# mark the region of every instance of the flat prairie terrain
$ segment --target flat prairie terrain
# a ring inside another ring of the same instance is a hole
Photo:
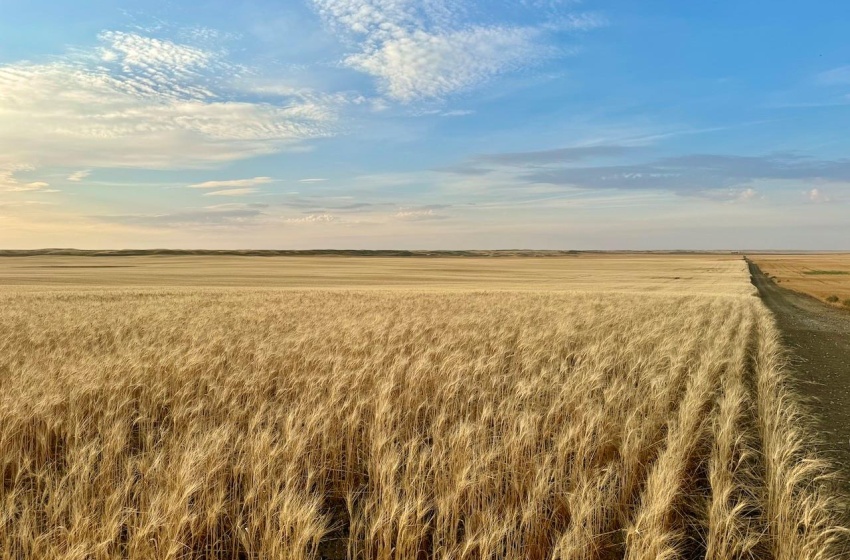
[[[110,256],[106,257],[56,256],[0,257],[0,285],[22,290],[66,289],[77,290],[124,287],[193,287],[310,289],[319,288],[462,290],[558,290],[681,293],[751,294],[753,288],[729,273],[739,259],[726,256],[581,254],[568,257],[501,257],[497,258],[431,257],[351,257],[329,256],[259,257],[243,256]]]
[[[825,302],[850,310],[850,253],[844,254],[773,255],[749,255],[750,259],[757,264],[764,273],[780,283],[783,287],[810,295]]]
[[[774,322],[751,285],[744,259],[719,256],[598,256],[531,259],[393,258],[107,257],[13,257],[0,263],[0,558],[121,559],[620,559],[699,558],[840,559],[848,553],[831,466],[819,457],[806,414],[788,387],[784,355]]]

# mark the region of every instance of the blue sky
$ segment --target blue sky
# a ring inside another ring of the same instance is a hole
[[[850,8],[847,2],[718,2],[522,0],[303,0],[228,2],[77,2],[0,0],[0,246],[7,248],[58,247],[291,248],[850,249],[850,41],[845,37]]]

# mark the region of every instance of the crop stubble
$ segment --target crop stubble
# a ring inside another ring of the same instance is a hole
[[[850,309],[850,305],[844,305],[844,301],[850,301],[850,254],[828,253],[826,254],[797,254],[781,255],[769,254],[751,255],[752,260],[768,275],[779,281],[782,287],[810,295],[826,303],[830,303],[838,307]]]

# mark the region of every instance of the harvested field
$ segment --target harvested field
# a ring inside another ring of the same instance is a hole
[[[106,288],[146,287],[154,288],[173,287],[270,288],[301,289],[327,288],[388,289],[508,290],[515,291],[557,290],[747,294],[752,292],[752,287],[736,274],[729,275],[730,264],[739,262],[727,256],[582,254],[568,257],[523,257],[475,258],[451,257],[355,257],[321,256],[267,257],[177,255],[163,256],[54,256],[0,257],[0,285],[22,290],[67,289],[76,291]]]
[[[782,287],[807,294],[827,303],[850,310],[850,254],[809,254],[805,255],[749,255],[764,273],[780,283]]]
[[[772,317],[753,292],[744,261],[725,258],[613,259],[570,259],[536,271],[532,260],[478,278],[488,291],[457,288],[469,269],[439,273],[444,280],[428,284],[402,276],[392,290],[371,284],[367,289],[102,288],[59,281],[62,289],[4,288],[0,308],[0,558],[137,559],[466,558],[712,558],[830,559],[847,553],[829,466],[814,454],[804,414],[787,388],[782,352]],[[535,288],[518,289],[517,275],[529,275]],[[562,281],[573,274],[578,290]]]

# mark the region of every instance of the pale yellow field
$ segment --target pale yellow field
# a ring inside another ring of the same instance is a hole
[[[818,458],[804,417],[788,387],[773,319],[752,291],[744,260],[724,257],[604,257],[533,260],[467,259],[207,261],[174,261],[127,269],[33,268],[3,265],[0,298],[0,558],[121,559],[421,559],[711,558],[839,559],[845,550],[828,465]],[[30,261],[29,266],[80,265],[76,260]]]
[[[821,300],[839,306],[850,307],[850,254],[811,254],[807,255],[753,255],[749,257],[759,266],[762,271],[778,280],[781,286],[811,295]]]
[[[740,280],[742,257],[734,256],[583,254],[573,257],[525,258],[521,257],[469,258],[313,257],[156,256],[120,257],[0,257],[0,286],[14,286],[19,289],[78,289],[109,287],[156,287],[299,288],[328,288],[510,290],[558,290],[725,294],[753,294],[751,285]]]

